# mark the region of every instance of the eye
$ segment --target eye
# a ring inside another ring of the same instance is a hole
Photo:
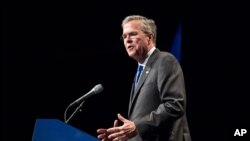
[[[138,35],[138,33],[136,32],[130,32],[129,35],[131,37]]]
[[[138,35],[138,32],[131,32],[127,34],[123,34],[121,37],[121,40],[124,40],[129,37],[129,38],[133,38]]]
[[[123,34],[120,38],[122,40],[126,39],[127,35]]]

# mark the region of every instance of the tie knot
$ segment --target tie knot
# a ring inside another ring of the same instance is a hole
[[[137,69],[137,71],[141,72],[143,70],[143,66],[141,65],[139,65]]]

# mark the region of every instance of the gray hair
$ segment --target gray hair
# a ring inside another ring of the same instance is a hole
[[[153,42],[155,46],[156,44],[156,39],[157,31],[157,27],[154,20],[150,19],[140,15],[132,15],[125,17],[126,18],[122,21],[122,25],[121,25],[122,27],[127,23],[131,21],[136,20],[140,21],[141,25],[141,29],[145,34],[149,35],[151,32],[153,35]]]

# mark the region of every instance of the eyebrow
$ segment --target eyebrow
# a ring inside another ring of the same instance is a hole
[[[127,35],[131,36],[132,35],[138,35],[138,32],[137,31],[134,31],[130,32],[126,34],[122,34],[122,38],[123,37]]]

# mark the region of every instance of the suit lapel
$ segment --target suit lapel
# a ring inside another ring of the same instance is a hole
[[[142,75],[141,73],[141,77],[136,87],[135,84],[135,80],[132,86],[130,97],[130,101],[129,106],[128,115],[130,116],[132,109],[133,106],[135,102],[135,100],[139,94],[139,92],[145,81],[150,72],[152,64],[151,66],[151,64],[157,59],[155,58],[159,55],[157,55],[160,51],[157,49],[156,49],[151,56],[148,61],[144,69]]]
[[[149,73],[151,68],[146,66],[145,66],[144,70],[138,83],[137,86],[134,87],[134,95],[132,99],[132,104],[134,100],[137,95],[138,95],[139,91],[141,88]]]
[[[128,113],[130,113],[130,108],[132,104],[132,100],[134,96],[135,86],[135,78],[132,85],[131,93],[130,91],[130,97],[129,106]]]

